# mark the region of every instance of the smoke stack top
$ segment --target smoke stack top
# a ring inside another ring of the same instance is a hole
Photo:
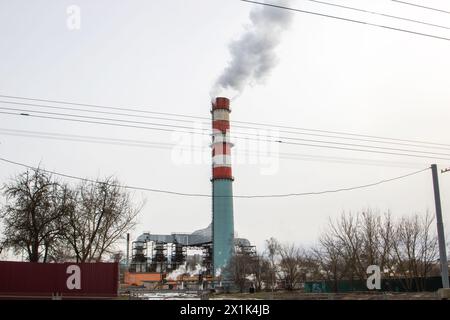
[[[235,96],[241,94],[247,85],[263,82],[277,64],[278,60],[275,50],[281,41],[282,33],[291,26],[292,17],[292,13],[272,7],[256,5],[251,11],[249,17],[251,23],[246,26],[246,31],[236,40],[230,43],[229,48],[231,58],[227,66],[218,78],[211,91],[211,96],[216,96],[222,94],[222,92],[233,92]],[[276,3],[280,5],[288,5],[291,0],[281,0]]]
[[[213,110],[220,109],[224,109],[229,110],[230,101],[228,98],[222,97],[216,97],[212,103],[212,106]]]

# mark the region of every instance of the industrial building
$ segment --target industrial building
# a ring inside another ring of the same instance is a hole
[[[197,277],[199,282],[204,279],[211,285],[213,278],[213,252],[212,223],[207,228],[198,230],[191,233],[173,233],[169,235],[160,234],[144,233],[138,237],[132,244],[132,258],[129,266],[128,271],[125,275],[125,283],[132,285],[143,285],[147,282],[160,283],[180,280],[190,276],[190,281],[193,281],[193,277]],[[249,240],[242,238],[234,238],[234,248],[240,252],[254,253],[254,249]],[[174,283],[171,284],[175,287]]]
[[[211,144],[212,152],[212,221],[207,228],[198,230],[191,233],[173,233],[169,235],[146,233],[139,236],[132,244],[132,257],[128,271],[125,275],[125,283],[156,288],[164,283],[170,283],[174,287],[178,287],[177,282],[185,283],[181,280],[189,273],[191,283],[194,275],[203,288],[205,281],[209,285],[231,285],[231,280],[225,269],[235,251],[248,254],[254,254],[254,248],[248,240],[243,238],[234,238],[233,195],[232,184],[235,179],[232,175],[231,152],[232,145],[229,133],[230,128],[229,115],[231,111],[229,98],[217,97],[212,104],[212,140]]]

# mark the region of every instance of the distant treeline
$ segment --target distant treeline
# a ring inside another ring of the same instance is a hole
[[[313,286],[331,292],[354,290],[367,290],[366,283],[368,277],[367,268],[373,264],[380,268],[384,291],[416,291],[433,290],[439,287],[440,266],[438,260],[438,248],[434,218],[430,213],[414,214],[394,219],[390,212],[380,213],[374,210],[368,209],[357,213],[344,213],[336,219],[330,219],[328,227],[319,237],[316,245],[306,248],[300,247],[292,243],[283,244],[272,238],[266,241],[266,249],[255,256],[249,256],[237,253],[232,259],[229,270],[238,286],[243,290],[251,285],[257,290],[275,290],[282,287],[291,290],[303,288],[304,283],[308,283],[308,290],[313,290]]]

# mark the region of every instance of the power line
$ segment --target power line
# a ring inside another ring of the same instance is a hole
[[[280,158],[290,160],[311,161],[315,162],[334,163],[348,164],[357,165],[364,165],[380,167],[393,167],[410,168],[423,167],[425,163],[406,163],[387,161],[356,158],[331,157],[323,156],[319,156],[315,155],[313,156],[298,154],[292,154],[280,153]]]
[[[78,108],[73,108],[58,106],[29,103],[10,101],[0,100],[0,103],[17,105],[24,106],[31,106],[33,107],[44,108],[62,110],[78,111],[83,112],[90,113],[105,114],[109,115],[122,116],[140,118],[152,119],[170,121],[189,123],[192,123],[192,120],[178,119],[169,118],[165,117],[160,117],[141,115],[136,115],[127,113],[123,113],[103,111],[93,110]]]
[[[296,127],[281,125],[260,123],[243,121],[233,121],[239,123],[245,123],[254,125],[269,126],[277,128],[282,128],[299,130],[317,132],[327,133],[361,137],[372,138],[376,139],[389,140],[408,142],[416,143],[420,143],[432,145],[443,146],[450,147],[450,144],[437,143],[433,142],[425,141],[413,140],[393,138],[380,136],[360,134],[326,130],[314,129]]]
[[[340,150],[355,151],[362,152],[366,152],[380,154],[393,155],[404,156],[420,158],[436,159],[443,160],[450,160],[449,158],[443,158],[431,156],[425,156],[402,153],[398,153],[381,151],[368,150],[351,148],[341,147],[332,146],[318,145],[302,143],[286,142],[281,141],[280,143],[292,145],[306,146],[311,147],[318,147],[335,149]]]
[[[122,146],[143,147],[150,148],[169,149],[174,147],[174,144],[166,143],[137,140],[118,139],[99,137],[92,136],[70,135],[54,133],[20,130],[6,129],[0,128],[0,135],[6,135],[23,137],[40,138],[56,140],[79,142],[83,142],[103,144],[117,145]]]
[[[242,139],[247,139],[259,141],[263,141],[259,137],[269,138],[278,140],[267,141],[270,142],[286,142],[282,140],[291,140],[308,142],[330,144],[343,146],[347,146],[367,148],[383,150],[387,150],[405,152],[421,153],[426,154],[437,155],[450,156],[448,153],[434,152],[406,149],[366,145],[328,141],[297,138],[282,136],[261,135],[248,133],[234,132],[229,138]],[[167,124],[153,123],[137,121],[133,121],[120,119],[86,116],[74,114],[58,113],[52,112],[38,111],[27,109],[21,109],[0,107],[0,110],[18,111],[33,112],[43,114],[61,116],[68,116],[77,118],[121,122],[143,125],[158,126],[192,130],[192,127],[183,126]],[[256,136],[259,138],[245,138],[239,135]],[[203,132],[188,132],[196,134],[207,135]],[[28,113],[25,113],[26,116],[32,116]]]
[[[389,179],[382,180],[374,183],[353,187],[336,189],[332,190],[328,190],[316,192],[295,193],[287,194],[270,195],[270,197],[278,197],[276,198],[285,197],[298,196],[315,195],[319,195],[331,193],[335,193],[345,191],[349,191],[359,189],[366,188],[379,185],[385,183],[401,179],[414,175],[421,173],[430,169],[430,167],[417,171],[404,175]],[[253,198],[264,198],[268,196],[242,196],[240,197]]]
[[[402,17],[397,16],[378,12],[373,11],[369,10],[352,7],[338,4],[332,3],[316,0],[305,0],[303,1],[307,1],[335,7],[366,13],[390,18],[400,20],[426,25],[434,27],[446,29],[450,29],[450,27],[434,24],[426,22],[419,20]]]
[[[287,142],[285,140],[290,140],[308,142],[330,144],[344,146],[358,147],[385,150],[405,152],[421,153],[426,154],[437,155],[450,156],[448,153],[432,152],[419,150],[405,149],[358,144],[329,141],[307,139],[282,136],[263,135],[239,132],[235,132],[229,137],[236,139],[247,139],[256,141],[279,142]],[[193,128],[185,126],[144,122],[138,121],[133,121],[117,119],[97,117],[59,113],[40,111],[25,109],[20,109],[0,107],[0,110],[20,111],[31,112],[60,116],[68,116],[72,117],[108,121],[123,122],[127,123],[140,124],[154,126],[161,126],[165,127],[187,129],[192,130]],[[208,135],[204,132],[188,132],[193,134]],[[245,138],[238,135],[255,136],[259,138]],[[278,140],[262,140],[258,137],[269,138]],[[31,116],[27,112],[26,116]]]
[[[365,25],[396,31],[407,33],[415,35],[433,38],[441,40],[450,41],[450,38],[443,37],[414,31],[410,30],[393,27],[388,26],[379,24],[372,23],[364,21],[347,18],[332,15],[310,11],[303,10],[284,6],[248,0],[239,0],[241,1],[270,7],[292,11],[297,12],[319,16],[329,18],[350,22]]]
[[[24,167],[33,170],[37,170],[45,172],[51,174],[67,178],[88,182],[95,183],[101,183],[101,182],[94,180],[66,174],[61,173],[40,168],[31,166],[21,163],[9,160],[4,158],[0,158],[0,161],[6,162],[12,164]],[[160,189],[156,189],[136,187],[128,186],[124,185],[108,184],[111,186],[120,187],[126,189],[130,189],[135,190],[170,194],[183,196],[198,197],[210,197],[212,196],[207,194],[191,193],[183,193],[165,190]]]
[[[192,120],[178,119],[174,119],[163,117],[159,117],[121,113],[102,111],[90,110],[78,108],[70,108],[66,107],[45,105],[28,103],[24,103],[0,100],[0,103],[43,108],[62,110],[79,111],[81,112],[94,113],[123,116],[128,117],[145,118],[179,122],[192,123]],[[439,146],[422,145],[407,143],[374,140],[348,137],[341,137],[333,135],[320,134],[308,133],[284,130],[279,130],[277,132],[298,135],[302,135],[324,137],[329,138],[376,143],[398,145],[413,147],[433,149],[437,149],[450,150],[450,148]],[[261,130],[261,128],[238,125],[232,125],[236,128],[242,128],[256,130]],[[233,131],[233,134],[237,134],[252,135],[252,134]],[[199,122],[202,124],[211,125],[211,121],[207,122]],[[18,109],[4,108],[0,108],[1,109],[16,110]],[[289,137],[282,137],[286,139],[296,139]],[[45,113],[47,112],[34,111],[32,112]],[[120,121],[123,119],[114,119],[114,121]],[[274,136],[265,136],[269,138]],[[70,114],[62,114],[66,116]],[[191,129],[193,128],[183,127],[186,128]],[[255,137],[257,134],[253,134]]]
[[[450,158],[445,158],[432,156],[418,155],[406,153],[401,153],[369,150],[352,148],[323,145],[290,142],[290,141],[273,140],[263,139],[246,138],[238,137],[233,137],[231,138],[254,140],[254,141],[276,143],[282,143],[287,145],[306,146],[311,147],[328,148],[340,150],[363,152],[367,152],[371,153],[392,155],[413,157],[420,158],[432,159],[445,160],[450,160]],[[146,129],[151,130],[156,130],[168,132],[180,132],[194,134],[205,135],[209,135],[199,132],[193,132],[181,131],[173,129],[159,128],[149,127],[143,126],[129,125],[113,123],[87,120],[72,119],[57,117],[44,116],[28,114],[20,114],[9,112],[0,112],[0,114],[5,114],[17,116],[23,116],[47,119],[68,121],[75,122],[106,125],[113,126],[132,128]],[[410,151],[413,152],[419,152],[417,151]]]
[[[346,132],[315,129],[290,126],[275,124],[253,122],[232,120],[231,122],[235,128],[236,127],[235,123],[239,123],[260,126],[276,128],[296,130],[310,132],[315,132],[351,136],[384,140],[389,141],[394,141],[425,144],[446,147],[450,147],[450,144],[439,143],[427,141],[413,140],[395,138],[371,135],[359,134]],[[128,111],[151,114],[160,114],[179,117],[207,120],[209,121],[212,119],[205,117],[197,116],[173,113],[166,113],[143,110],[132,108],[115,107],[93,104],[87,104],[76,102],[32,98],[7,95],[0,95],[0,97],[33,101],[37,101],[53,103],[73,105],[104,109]],[[350,139],[345,137],[335,137],[339,139]],[[8,101],[7,103],[20,104],[20,103]],[[179,119],[173,121],[180,121]],[[291,131],[286,133],[292,133]]]
[[[424,169],[390,179],[386,179],[373,183],[352,187],[329,190],[314,192],[293,193],[283,194],[255,195],[244,195],[222,196],[219,197],[248,198],[271,198],[294,197],[313,195],[321,195],[330,193],[334,193],[359,189],[366,188],[401,179],[414,175],[415,175],[430,169],[430,167]],[[144,191],[191,197],[203,197],[212,198],[212,195],[208,194],[194,193],[186,193],[160,189],[139,187],[125,185],[109,184],[111,186],[140,191]],[[39,170],[48,173],[67,178],[90,182],[93,183],[103,183],[98,181],[94,180],[66,174],[34,167],[28,165],[3,158],[0,158],[1,161],[34,170]]]
[[[12,112],[0,112],[0,114],[4,114],[18,116],[22,116],[38,118],[46,119],[59,120],[75,122],[83,123],[96,124],[106,125],[113,126],[130,128],[143,129],[154,130],[168,132],[178,132],[194,134],[202,134],[198,132],[182,131],[172,129],[158,128],[142,126],[133,125],[129,125],[114,123],[95,121],[77,119],[73,119],[57,117],[44,116],[22,113],[20,114]],[[209,135],[210,134],[204,134]]]
[[[396,0],[391,0],[394,2],[401,3],[406,5],[413,6],[426,9],[435,11],[445,13],[450,14],[450,11],[443,10],[435,8],[425,6],[408,2]]]
[[[179,114],[175,113],[158,112],[152,111],[136,109],[139,107],[134,107],[130,108],[106,106],[102,105],[94,104],[87,104],[83,103],[73,102],[58,100],[42,99],[23,97],[14,96],[6,95],[0,95],[0,97],[9,98],[19,99],[32,101],[36,101],[54,103],[72,105],[81,106],[85,106],[94,108],[105,109],[116,110],[136,112],[139,113],[154,114],[180,117],[198,119],[208,120],[211,118],[196,116]]]
[[[50,115],[62,116],[66,116],[78,118],[98,120],[120,122],[136,124],[154,126],[158,126],[174,128],[185,129],[190,129],[188,130],[194,129],[191,127],[171,124],[161,123],[150,122],[136,121],[120,119],[89,116],[76,114],[60,113],[54,112],[40,111],[21,108],[21,109],[14,108],[0,107],[1,110],[17,111],[35,113]],[[21,114],[24,115],[30,115],[28,114]]]
[[[94,136],[77,135],[48,132],[43,132],[24,130],[19,130],[0,128],[0,135],[8,135],[12,136],[38,138],[76,142],[82,142],[113,145],[150,148],[170,150],[176,147],[187,147],[182,150],[205,150],[200,147],[191,146],[149,141],[109,138]],[[264,157],[285,159],[292,160],[300,160],[352,164],[357,164],[387,167],[400,167],[423,166],[423,163],[409,163],[389,161],[376,160],[356,158],[333,157],[305,154],[293,153],[277,152],[273,154],[269,154],[257,152],[246,152],[234,151],[233,154],[238,156],[242,154],[251,156],[256,155]]]

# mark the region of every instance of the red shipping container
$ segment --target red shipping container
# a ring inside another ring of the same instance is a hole
[[[55,295],[61,295],[62,297],[83,298],[109,298],[118,296],[118,284],[119,274],[118,263],[44,263],[14,262],[0,261],[0,297],[51,297]]]

